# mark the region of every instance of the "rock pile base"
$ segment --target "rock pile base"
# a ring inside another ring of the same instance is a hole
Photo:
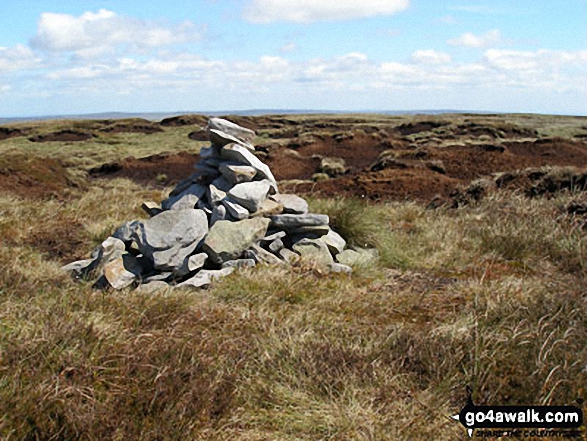
[[[123,224],[92,253],[91,259],[74,262],[63,267],[77,278],[96,278],[95,286],[120,289],[133,285],[149,290],[171,285],[181,287],[206,287],[213,281],[227,275],[240,268],[249,268],[259,264],[276,265],[291,263],[294,259],[306,258],[331,271],[350,273],[352,268],[343,262],[350,262],[345,240],[329,227],[328,215],[309,213],[307,201],[295,195],[279,193],[277,183],[269,167],[258,159],[251,141],[256,137],[254,132],[223,119],[211,118],[206,128],[212,145],[201,149],[200,158],[192,175],[178,184],[160,206],[152,202],[143,203],[142,208],[151,217],[146,220],[137,220]],[[337,256],[345,257],[337,261]]]

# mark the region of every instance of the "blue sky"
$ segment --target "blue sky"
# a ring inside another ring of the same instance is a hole
[[[161,1],[59,0],[52,2],[4,0],[0,3],[0,117],[116,111],[207,111],[257,109],[382,110],[449,109],[550,113],[587,115],[587,0],[519,0],[515,2],[500,0],[178,0],[165,4]]]

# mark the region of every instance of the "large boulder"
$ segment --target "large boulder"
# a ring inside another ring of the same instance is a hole
[[[253,213],[257,212],[266,199],[271,187],[270,181],[264,180],[262,181],[246,182],[235,185],[228,193],[230,198]]]
[[[165,211],[145,221],[139,223],[134,233],[133,238],[142,254],[152,262],[155,269],[160,270],[176,270],[184,265],[184,260],[193,253],[208,232],[208,220],[205,211],[194,209]]]
[[[326,244],[320,239],[302,239],[293,246],[293,250],[300,254],[301,257],[321,265],[326,266],[330,265],[335,262]]]
[[[243,146],[236,144],[228,144],[222,148],[221,154],[222,158],[240,163],[241,164],[248,165],[256,169],[260,175],[271,183],[272,193],[277,193],[277,183],[269,167],[258,159],[253,153]]]
[[[245,250],[255,243],[262,239],[265,235],[270,222],[268,218],[253,218],[235,222],[219,220],[211,228],[203,244],[203,251],[207,253],[213,262],[220,264],[227,261],[238,259]]]
[[[308,203],[302,198],[296,195],[290,194],[276,194],[271,197],[274,201],[281,203],[283,206],[283,210],[284,214],[304,214],[308,212]]]

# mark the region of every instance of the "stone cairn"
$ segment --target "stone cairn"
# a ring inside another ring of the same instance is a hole
[[[360,252],[347,249],[345,240],[329,227],[329,216],[309,213],[306,200],[295,195],[279,193],[276,181],[269,167],[258,159],[251,141],[256,137],[255,132],[220,118],[211,118],[206,129],[212,146],[200,150],[200,160],[195,166],[195,174],[180,182],[160,206],[152,202],[146,202],[141,206],[151,217],[147,220],[127,222],[121,226],[97,248],[93,252],[90,259],[74,262],[62,267],[76,278],[96,278],[95,287],[121,289],[130,286],[139,286],[141,290],[153,291],[166,286],[188,287],[207,287],[214,280],[230,274],[236,269],[253,267],[258,264],[275,265],[290,263],[295,259],[304,258],[332,272],[351,273],[351,266],[361,258]]]

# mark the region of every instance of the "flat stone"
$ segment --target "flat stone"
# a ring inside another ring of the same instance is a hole
[[[179,210],[165,211],[150,219],[139,223],[133,238],[138,245],[140,252],[146,257],[152,260],[155,268],[159,270],[174,270],[182,266],[186,258],[190,256],[208,232],[208,220],[204,211],[193,209]]]
[[[248,150],[255,151],[254,146],[247,142],[244,142],[230,135],[219,130],[213,129],[208,130],[211,143],[218,147],[222,147],[228,144],[235,144],[239,145]]]
[[[371,266],[375,264],[377,260],[377,255],[376,250],[368,250],[362,249],[352,250],[348,249],[336,255],[336,260],[340,263],[348,266],[355,267],[366,267]]]
[[[245,251],[245,256],[252,259],[261,264],[270,265],[278,265],[283,264],[283,261],[274,255],[255,244],[253,244],[249,249]]]
[[[255,139],[256,135],[254,131],[240,126],[232,122],[225,119],[219,118],[210,118],[208,122],[207,128],[221,131],[238,139],[244,142],[250,143]]]
[[[330,229],[328,233],[320,238],[328,247],[332,255],[336,255],[342,252],[346,245],[346,241],[339,234],[334,231]]]
[[[236,220],[243,220],[249,217],[249,211],[245,208],[235,202],[232,201],[226,198],[221,201],[225,207],[228,215],[232,218]]]
[[[288,263],[291,263],[300,258],[300,255],[286,248],[283,248],[283,249],[279,251],[278,256],[283,260]]]
[[[72,277],[76,279],[85,277],[90,272],[92,263],[94,262],[94,259],[83,259],[85,260],[80,260],[72,262],[60,268],[64,271],[69,272]]]
[[[210,222],[210,227],[220,220],[225,220],[227,216],[227,210],[225,206],[223,205],[218,205],[213,208],[211,217]]]
[[[261,205],[266,199],[272,184],[267,180],[262,181],[258,181],[242,183],[235,185],[228,193],[230,199],[236,202],[253,213],[257,211],[261,206]]]
[[[292,237],[292,241],[295,242],[300,240],[304,238],[315,239],[320,238],[328,234],[331,228],[327,225],[322,225],[320,226],[314,226],[294,228],[288,230],[288,234]]]
[[[286,233],[282,231],[278,231],[263,238],[260,242],[262,244],[270,243],[274,241],[275,240],[284,238],[286,235]]]
[[[318,239],[302,239],[293,246],[293,250],[299,253],[303,259],[307,259],[321,265],[329,265],[334,263],[332,256],[325,243]]]
[[[198,204],[200,200],[196,195],[192,194],[185,194],[178,196],[178,199],[174,200],[174,202],[165,204],[167,210],[177,210],[194,209]]]
[[[271,251],[273,254],[277,254],[280,250],[284,248],[284,245],[282,240],[281,239],[277,239],[270,243],[268,247],[270,252]]]
[[[235,259],[237,260],[232,260],[225,262],[222,264],[222,268],[231,267],[233,267],[239,269],[243,269],[252,268],[256,265],[256,261],[253,259]]]
[[[141,204],[141,209],[147,213],[150,217],[152,217],[158,214],[162,211],[161,207],[156,203],[152,201],[146,201]]]
[[[306,213],[306,214],[297,215],[293,214],[285,214],[273,216],[271,218],[273,228],[286,230],[286,231],[298,228],[307,227],[312,227],[328,225],[329,221],[329,217],[327,215]]]
[[[268,217],[274,215],[281,214],[283,211],[283,206],[278,202],[274,201],[270,199],[265,199],[267,200],[263,201],[257,211],[251,214],[251,217]]]
[[[211,227],[209,232],[203,243],[203,251],[209,255],[213,262],[220,264],[227,261],[239,258],[243,252],[253,244],[265,236],[269,223],[269,219],[261,218],[253,218],[236,222],[224,221],[218,221]]]
[[[248,182],[252,181],[256,174],[257,174],[257,170],[253,167],[247,165],[243,165],[227,163],[224,163],[219,166],[219,171],[225,178],[229,182],[233,185],[240,184],[238,183]]]
[[[199,272],[191,278],[177,285],[177,287],[194,287],[201,288],[209,286],[214,280],[218,280],[231,274],[235,269],[234,267],[227,267],[220,270],[203,270]]]
[[[178,202],[182,205],[187,205],[192,203],[195,199],[194,205],[190,208],[194,208],[199,199],[205,195],[207,191],[207,187],[199,184],[195,183],[189,186],[179,193],[172,195],[168,198],[162,202],[162,208],[165,210],[173,209],[171,208]],[[182,199],[189,195],[195,196],[195,198],[191,197],[187,197],[183,202]],[[179,209],[179,207],[175,209]]]
[[[333,273],[352,274],[352,269],[350,266],[338,263],[333,263],[329,265],[329,270]]]
[[[139,279],[143,271],[143,269],[134,256],[126,254],[121,257],[109,262],[104,266],[103,273],[104,277],[112,288],[119,290],[127,287]]]
[[[281,203],[283,206],[283,214],[304,214],[308,212],[308,203],[302,198],[296,195],[290,194],[276,194],[271,197],[274,201]]]
[[[270,182],[272,187],[272,194],[278,192],[276,180],[268,166],[262,162],[251,152],[246,148],[237,144],[229,144],[224,146],[221,152],[221,156],[225,159],[237,162],[241,164],[248,165],[256,169],[259,174]]]

